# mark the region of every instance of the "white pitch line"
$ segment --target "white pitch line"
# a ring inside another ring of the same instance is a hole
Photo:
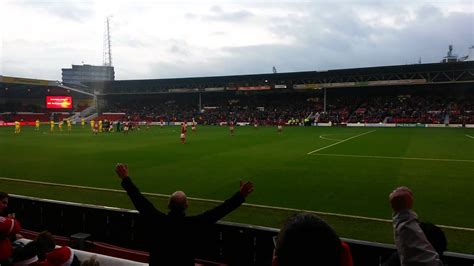
[[[473,136],[466,134],[467,137],[472,138],[474,139],[474,136]]]
[[[68,188],[83,189],[99,191],[103,191],[119,193],[127,193],[123,190],[114,189],[102,188],[92,187],[76,185],[73,185],[57,183],[48,182],[36,181],[20,179],[10,178],[4,177],[0,177],[0,180],[13,181],[15,182],[26,183],[42,185],[55,186]],[[222,203],[223,201],[209,199],[205,199],[197,198],[187,197],[188,199],[201,201],[215,203]],[[154,196],[161,197],[168,197],[171,195],[155,193],[140,192],[144,195]]]
[[[328,148],[339,144],[345,142],[354,138],[355,138],[368,134],[376,131],[377,130],[374,130],[359,134],[340,141],[323,147],[312,151],[307,153],[307,155],[309,155],[316,152],[323,150]]]
[[[322,156],[345,157],[360,158],[384,159],[389,159],[408,160],[412,160],[431,161],[435,161],[454,162],[463,162],[474,163],[474,160],[454,159],[425,158],[409,157],[404,157],[386,156],[382,156],[362,155],[340,154],[327,154],[318,153],[313,155]]]
[[[279,207],[263,205],[255,204],[243,203],[243,206],[266,209],[285,211],[294,212],[306,212],[315,214],[320,215],[355,219],[373,221],[389,223],[392,223],[392,220],[379,218],[344,214],[325,212],[315,211],[302,209]],[[25,183],[45,185],[63,187],[101,191],[113,192],[120,193],[127,193],[122,190],[102,188],[82,186],[37,181],[19,179],[0,177],[0,180],[12,181],[21,183],[21,182]],[[436,225],[439,227],[449,229],[457,230],[474,232],[474,228],[457,227],[453,226],[441,225]],[[218,200],[206,199],[200,198],[188,197],[188,199],[198,201],[216,203],[222,203],[223,201]],[[154,193],[140,192],[144,195],[159,197],[169,197],[170,195]]]
[[[330,135],[335,135],[333,134],[323,134],[325,135],[320,135],[319,138],[332,141],[342,141],[339,139],[334,139],[325,137],[325,136]]]

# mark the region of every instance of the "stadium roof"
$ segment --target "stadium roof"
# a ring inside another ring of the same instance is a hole
[[[44,80],[38,79],[32,79],[28,78],[16,77],[4,76],[0,75],[0,83],[15,84],[33,85],[38,86],[57,86],[60,84],[59,81]]]
[[[175,89],[193,89],[197,92],[206,88],[211,88],[247,86],[263,86],[267,85],[272,86],[278,85],[291,86],[295,84],[337,84],[349,87],[350,83],[355,85],[352,87],[360,87],[362,83],[373,82],[381,82],[380,85],[383,85],[383,81],[422,80],[426,83],[457,83],[474,82],[474,62],[457,62],[455,63],[444,63],[422,64],[387,66],[348,69],[315,71],[242,75],[203,77],[173,78],[163,79],[129,80],[122,80],[99,82],[91,82],[85,83],[99,94],[161,93],[166,92],[171,92]]]
[[[29,94],[40,94],[61,93],[73,91],[74,92],[91,96],[94,96],[94,94],[87,92],[83,90],[72,87],[65,85],[58,81],[24,78],[20,77],[16,77],[4,76],[0,75],[0,95],[5,95],[8,91],[9,95],[22,96]]]

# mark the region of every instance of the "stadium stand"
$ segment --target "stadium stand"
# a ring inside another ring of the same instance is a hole
[[[152,96],[118,97],[112,97],[107,111],[115,113],[125,113],[127,118],[133,121],[158,121],[163,120],[172,122],[197,120],[200,124],[217,124],[231,120],[252,123],[258,121],[259,124],[274,124],[280,119],[287,121],[294,119],[301,121],[308,117],[316,122],[348,123],[423,123],[430,124],[459,123],[468,123],[472,121],[474,112],[472,104],[473,92],[465,94],[463,90],[450,90],[448,95],[441,90],[436,90],[434,95],[432,89],[414,88],[408,89],[404,88],[396,89],[391,88],[375,94],[370,90],[357,89],[357,94],[343,90],[335,90],[328,96],[326,110],[324,114],[323,95],[319,92],[267,92],[239,94],[234,92],[202,95],[200,108],[195,94],[172,94]]]
[[[127,120],[126,113],[102,113],[102,114],[95,118],[93,119],[97,121],[100,120],[119,121]]]
[[[285,120],[310,118],[323,123],[331,122],[335,124],[348,123],[421,123],[446,124],[451,122],[461,123],[472,122],[472,108],[474,73],[473,62],[460,62],[452,64],[424,64],[321,71],[212,77],[142,80],[127,80],[86,84],[98,90],[100,102],[105,103],[99,112],[125,112],[128,119],[135,121],[158,121],[162,119],[169,122],[197,119],[201,124],[217,124],[230,120],[241,122],[257,122],[261,124],[272,124],[279,119]]]
[[[149,122],[155,121],[178,122],[195,118],[200,124],[217,124],[232,120],[245,123],[273,124],[280,119],[298,124],[307,117],[315,122],[339,124],[352,123],[418,123],[445,124],[454,123],[465,124],[474,122],[473,100],[474,62],[458,62],[450,64],[423,64],[320,71],[232,76],[142,80],[130,80],[92,83],[87,83],[80,87],[65,87],[57,82],[4,77],[0,81],[0,112],[3,121],[12,122],[13,117],[7,114],[19,112],[41,113],[50,114],[44,105],[44,96],[49,95],[72,95],[76,104],[69,112],[81,112],[95,104],[91,97],[97,97],[97,106],[100,110],[90,109],[83,117],[92,115],[91,111],[98,111],[99,115],[106,113],[126,113],[126,120]],[[124,119],[114,116],[98,118],[110,120]]]
[[[314,121],[324,123],[331,122],[336,124],[345,123],[418,123],[441,124],[453,123],[466,124],[474,122],[474,92],[462,90],[450,90],[447,95],[440,90],[435,95],[429,89],[415,89],[385,90],[383,94],[375,94],[359,89],[357,96],[353,93],[335,90],[328,94],[326,112],[324,114],[323,96],[320,91],[312,92],[258,92],[242,94],[233,92],[206,94],[202,95],[200,107],[195,94],[172,94],[148,96],[120,97],[115,96],[110,98],[108,106],[96,120],[102,120],[106,119],[111,121],[126,120],[148,122],[157,122],[162,119],[168,122],[190,121],[194,118],[201,124],[217,124],[231,120],[242,122],[265,124],[274,124],[280,119],[287,121],[294,119],[301,121],[309,117]],[[49,121],[52,114],[55,121],[59,121],[72,115],[72,113],[53,113],[34,105],[24,106],[7,104],[9,105],[0,105],[0,119],[7,122],[20,121],[27,121],[32,122],[38,119],[43,122]],[[37,112],[22,112],[17,110],[36,110]]]

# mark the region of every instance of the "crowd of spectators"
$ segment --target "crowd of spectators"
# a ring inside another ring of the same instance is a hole
[[[24,104],[20,102],[6,102],[8,103],[0,104],[0,113],[5,112],[23,112],[40,113],[44,111],[44,107],[43,109],[40,105],[32,104]]]
[[[196,247],[206,228],[239,207],[254,190],[252,182],[240,182],[239,190],[230,198],[216,207],[196,216],[185,216],[188,203],[185,193],[177,190],[169,197],[168,215],[156,208],[147,198],[143,196],[130,177],[128,166],[118,163],[115,169],[123,187],[139,213],[149,224],[153,231],[149,234],[150,252],[150,265],[194,265]],[[352,266],[353,261],[350,247],[342,241],[332,227],[316,215],[308,213],[297,213],[287,218],[278,235],[274,239],[273,266],[303,265]],[[389,202],[393,212],[393,232],[397,251],[384,262],[383,266],[408,265],[425,265],[442,266],[443,253],[447,247],[447,241],[443,232],[435,225],[419,222],[416,213],[412,211],[414,203],[412,191],[406,187],[397,187],[389,196]],[[44,266],[81,265],[73,250],[67,246],[57,247],[51,234],[45,231],[41,233],[32,241],[24,245],[14,240],[23,237],[19,234],[21,226],[12,212],[7,210],[8,204],[8,194],[0,191],[0,265],[40,265]],[[90,260],[84,261],[82,265],[99,265],[93,256]]]
[[[409,94],[393,95],[367,95],[363,96],[351,95],[334,95],[327,98],[326,112],[324,112],[324,100],[323,95],[303,93],[287,93],[285,94],[230,95],[217,97],[205,97],[200,106],[197,100],[183,97],[174,97],[133,101],[109,101],[108,112],[117,112],[124,113],[134,121],[158,121],[162,120],[174,122],[195,120],[201,124],[216,124],[230,120],[242,122],[265,124],[274,124],[280,120],[288,121],[292,119],[303,121],[309,118],[314,122],[339,124],[344,123],[422,123],[436,124],[455,123],[474,123],[474,99],[447,97],[432,95],[413,95]]]
[[[449,114],[450,123],[473,124],[474,124],[474,99],[470,98],[471,99],[464,99],[456,101],[452,101],[448,104],[447,111],[448,116]]]
[[[8,194],[4,192],[0,192],[0,265],[5,266],[23,266],[27,265],[44,266],[80,266],[81,262],[74,253],[73,249],[67,246],[57,247],[52,234],[46,231],[42,232],[34,239],[26,244],[20,241],[23,237],[20,233],[21,227],[21,223],[15,218],[15,213],[8,209],[9,198]],[[90,260],[85,260],[86,265]]]
[[[231,120],[241,122],[264,124],[274,124],[281,120],[287,121],[292,120],[303,121],[308,118],[314,122],[339,124],[344,123],[425,123],[435,124],[456,123],[462,124],[474,123],[474,98],[470,95],[450,96],[424,93],[354,94],[347,93],[331,94],[327,96],[326,112],[324,112],[324,96],[319,92],[294,92],[292,93],[214,93],[202,94],[202,99],[198,98],[197,94],[173,94],[145,97],[131,97],[123,98],[117,97],[108,99],[108,105],[102,111],[108,113],[125,113],[127,118],[132,121],[168,121],[173,122],[190,121],[194,118],[199,124],[217,124]],[[12,122],[18,112],[46,113],[44,117],[51,116],[49,111],[34,105],[24,105],[17,103],[0,104],[0,115],[2,120]],[[80,110],[88,106],[77,106]]]
[[[362,101],[354,112],[353,110],[348,122],[355,123],[357,122],[372,123],[386,122],[391,123],[420,123],[441,124],[445,122],[447,101],[441,97],[437,96],[402,95],[401,95],[395,96],[385,96],[369,97]]]

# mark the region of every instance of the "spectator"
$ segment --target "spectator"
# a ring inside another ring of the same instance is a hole
[[[51,233],[47,231],[43,231],[32,241],[27,245],[34,245],[37,251],[37,253],[39,260],[43,260],[46,259],[47,253],[50,252],[55,249],[56,245],[53,237]]]
[[[82,261],[81,266],[99,266],[100,264],[98,260],[97,261],[97,257],[98,256],[94,255],[89,258],[89,259]]]
[[[305,213],[298,213],[289,217],[280,231],[275,246],[273,261],[273,266],[307,265],[322,266],[353,266],[352,257],[348,245],[341,241],[333,229],[324,221],[313,214]]]
[[[3,263],[11,258],[13,251],[12,244],[10,238],[15,236],[21,229],[19,222],[13,218],[3,217],[0,216],[0,265],[3,261]]]
[[[419,225],[425,235],[430,243],[434,248],[440,257],[441,259],[444,252],[447,248],[447,241],[444,232],[437,226],[433,224],[429,223],[421,222]],[[400,259],[398,252],[394,252],[384,263],[383,266],[401,266]]]
[[[82,265],[72,249],[66,246],[56,248],[53,237],[49,232],[45,231],[39,234],[35,239],[24,246],[16,249],[13,256],[13,265],[16,266],[32,265],[45,266],[77,266]]]
[[[178,191],[172,194],[169,200],[169,213],[166,214],[155,208],[151,202],[144,197],[133,183],[129,175],[128,167],[123,164],[117,164],[116,169],[116,173],[122,180],[121,185],[127,192],[135,207],[143,218],[149,225],[149,229],[148,236],[151,240],[149,265],[194,265],[194,253],[197,248],[197,242],[199,239],[199,234],[203,232],[206,227],[213,224],[237,208],[244,202],[246,197],[254,190],[252,182],[240,183],[240,190],[223,203],[216,207],[201,214],[194,216],[186,216],[185,212],[188,206],[186,195],[182,191]]]
[[[15,213],[11,213],[9,209],[8,208],[9,200],[9,196],[8,194],[4,192],[0,192],[0,217],[6,217],[10,218],[15,219]],[[13,235],[10,235],[9,238],[11,242],[24,237],[21,234],[17,233]]]
[[[37,246],[33,244],[29,244],[33,242],[31,242],[22,247],[17,247],[13,253],[13,266],[14,266],[37,265],[40,260],[38,256]]]
[[[6,213],[8,205],[9,199],[8,194],[4,192],[0,192],[0,216],[6,216]]]
[[[410,189],[406,187],[397,187],[389,196],[391,206],[393,210],[393,222],[395,243],[399,254],[400,260],[402,266],[409,265],[416,265],[439,266],[443,265],[439,255],[430,243],[420,227],[416,213],[411,210],[413,206],[413,195]]]
[[[81,264],[74,252],[71,248],[66,246],[62,246],[62,247],[54,249],[46,254],[46,259],[39,264],[42,266],[77,266],[81,265]]]

